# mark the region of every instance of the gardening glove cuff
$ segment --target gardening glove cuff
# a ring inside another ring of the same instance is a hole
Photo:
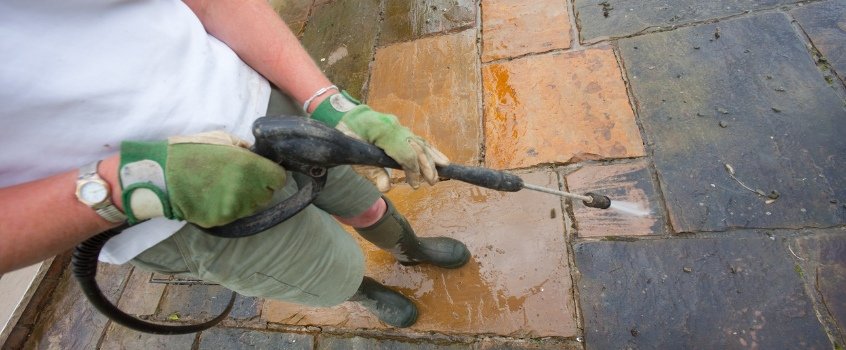
[[[413,188],[417,188],[423,180],[430,184],[436,183],[438,179],[436,165],[448,165],[449,161],[447,157],[407,128],[400,124],[396,116],[377,112],[349,96],[345,91],[331,96],[320,103],[312,114],[313,118],[335,128],[352,137],[373,144],[382,149],[392,158],[401,165],[406,175],[406,180]],[[382,192],[387,191],[390,187],[387,173],[383,170],[368,169],[360,172],[361,166],[357,171],[375,183]]]
[[[247,143],[224,132],[212,132],[188,136],[174,136],[165,141],[146,142],[128,141],[123,142],[121,148],[120,180],[123,191],[123,200],[129,223],[134,224],[146,219],[161,216],[177,220],[185,220],[202,227],[210,227],[222,225],[252,214],[271,200],[274,191],[282,187],[285,182],[285,170],[278,165],[247,150]]]

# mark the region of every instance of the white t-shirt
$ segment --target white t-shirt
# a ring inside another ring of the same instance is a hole
[[[3,147],[0,157],[0,187],[10,186],[78,168],[87,163],[115,154],[122,140],[160,140],[170,136],[222,129],[252,142],[251,122],[266,112],[270,89],[267,81],[237,57],[229,47],[206,33],[200,21],[184,3],[173,0],[71,0],[67,1],[3,0],[0,5],[0,137]],[[135,226],[109,241],[100,257],[103,262],[123,263],[171,235],[185,223],[161,218]]]

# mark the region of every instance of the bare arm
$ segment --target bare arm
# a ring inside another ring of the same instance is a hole
[[[266,0],[249,0],[245,1],[225,0],[184,0],[198,17],[210,34],[227,44],[245,62],[301,104],[319,89],[333,84],[323,74],[292,32],[273,10]],[[313,109],[329,94],[325,94],[319,98],[314,100],[309,109]]]
[[[71,248],[80,242],[115,225],[103,219],[94,211],[77,200],[75,196],[76,170],[34,181],[0,189],[0,243],[0,274],[33,264]],[[113,200],[121,209],[120,198],[120,188],[117,179],[118,156],[113,156],[100,163],[99,175],[110,184]]]

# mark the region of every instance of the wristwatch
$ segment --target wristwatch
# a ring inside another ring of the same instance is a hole
[[[127,217],[118,208],[114,206],[111,200],[109,184],[104,181],[97,173],[98,166],[101,161],[96,161],[80,168],[76,184],[76,195],[79,201],[96,211],[96,213],[106,220],[113,223],[120,223],[126,221]]]

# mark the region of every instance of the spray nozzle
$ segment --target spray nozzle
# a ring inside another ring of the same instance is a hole
[[[590,192],[585,194],[591,200],[583,200],[584,205],[590,207],[602,209],[608,209],[611,205],[611,201],[609,197]]]

